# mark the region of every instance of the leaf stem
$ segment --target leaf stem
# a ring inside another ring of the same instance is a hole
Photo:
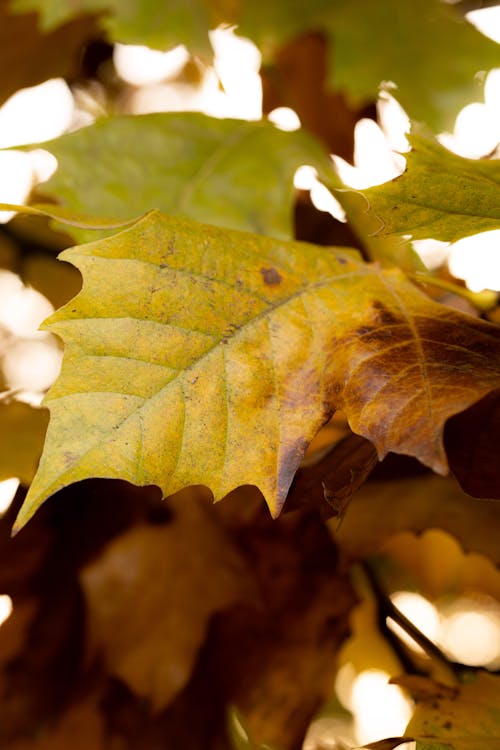
[[[447,670],[454,681],[458,679],[463,671],[463,667],[456,662],[452,661],[426,636],[397,608],[383,588],[372,566],[365,560],[361,564],[363,570],[375,597],[381,619],[385,622],[388,617],[403,629],[422,650],[432,659],[436,660]]]
[[[494,291],[486,289],[480,292],[473,292],[464,287],[459,286],[442,278],[429,275],[424,272],[415,271],[411,274],[409,274],[410,278],[420,284],[428,284],[440,288],[464,298],[473,304],[476,308],[482,312],[486,312],[495,307],[498,301],[498,294]]]

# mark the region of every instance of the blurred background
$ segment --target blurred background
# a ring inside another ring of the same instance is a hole
[[[310,728],[302,750],[345,748],[402,734],[413,712],[413,702],[400,687],[387,683],[401,665],[376,628],[380,620],[380,595],[370,575],[382,580],[389,599],[449,660],[494,671],[500,669],[500,575],[491,561],[463,550],[453,536],[433,529],[418,537],[407,533],[393,536],[372,562],[372,572],[357,567],[353,577],[359,602],[351,613],[351,635],[342,648],[333,698]],[[96,42],[85,54],[85,75],[70,83],[59,77],[15,92],[0,108],[0,202],[25,204],[58,168],[57,159],[43,147],[43,142],[86,126],[107,115],[197,111],[218,118],[267,119],[283,131],[301,129],[301,115],[291,107],[278,105],[257,46],[230,28],[219,28],[209,33],[214,55],[212,65],[193,56],[181,45],[165,52],[137,46]],[[60,341],[37,328],[52,311],[79,290],[79,275],[65,263],[56,269],[52,247],[67,244],[64,237],[41,225],[31,237],[27,223],[13,212],[2,211],[0,219],[0,334],[5,397],[37,407],[59,372],[62,355]],[[332,159],[343,181],[354,189],[378,185],[404,172],[409,118],[387,89],[367,112],[344,111],[343,115],[353,126],[354,139],[340,131]],[[500,289],[500,230],[481,233],[450,244],[429,239],[412,243],[428,269],[442,267],[474,296],[483,293],[496,319],[496,294]],[[471,159],[500,158],[500,71],[499,67],[484,74],[482,100],[469,103],[457,116],[453,131],[439,134],[438,140],[452,152]],[[297,234],[313,240],[316,225],[325,237],[343,237],[344,211],[330,191],[321,183],[313,167],[304,163],[295,173]],[[382,613],[387,638],[395,638],[403,658],[417,664],[431,659],[392,616]],[[467,19],[484,34],[500,43],[500,5],[467,12]],[[0,482],[0,513],[6,514],[23,478],[14,475]],[[14,609],[11,596],[0,595],[0,636]],[[18,249],[29,244],[28,254]],[[406,743],[405,750],[412,750],[414,743]]]

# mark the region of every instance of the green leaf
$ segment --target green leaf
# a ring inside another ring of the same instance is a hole
[[[336,89],[342,89],[359,102],[376,98],[381,83],[389,81],[397,84],[396,97],[411,115],[426,122],[432,128],[438,131],[452,128],[455,115],[466,104],[481,97],[479,82],[475,76],[480,71],[492,69],[500,64],[500,47],[484,36],[448,5],[438,0],[407,1],[386,0],[382,3],[371,0],[296,0],[292,3],[287,0],[254,0],[243,5],[239,19],[240,34],[250,36],[270,55],[275,46],[306,31],[322,31],[329,38],[330,78]]]
[[[409,139],[412,149],[406,156],[407,162],[406,172],[388,183],[363,191],[374,215],[379,218],[378,234],[382,235],[397,234],[411,234],[414,239],[432,238],[452,242],[466,236],[481,232],[500,228],[500,160],[474,160],[463,158],[448,151],[414,122]]]
[[[208,30],[219,24],[219,17],[211,7],[211,3],[198,0],[171,0],[167,3],[154,0],[79,0],[75,3],[64,0],[13,0],[12,7],[16,12],[36,11],[40,13],[41,25],[44,30],[51,30],[69,19],[85,14],[101,13],[101,26],[107,33],[111,41],[129,44],[141,44],[156,48],[163,49],[180,44],[186,44],[192,51],[206,53],[210,51],[208,36]]]
[[[352,429],[373,441],[381,457],[391,450],[414,455],[440,473],[448,470],[441,437],[445,420],[500,385],[500,329],[436,304],[415,289],[398,271],[384,271],[361,262],[355,252],[275,240],[170,218],[155,210],[115,237],[65,251],[61,257],[79,267],[84,279],[83,292],[49,319],[48,328],[63,338],[66,348],[61,376],[46,397],[52,417],[41,463],[18,522],[18,528],[32,515],[43,500],[66,485],[90,477],[122,478],[138,485],[156,484],[168,495],[189,484],[206,484],[219,499],[239,485],[254,484],[262,491],[273,514],[278,514],[308,442],[337,407],[347,413]]]
[[[127,218],[132,218],[153,208],[169,213],[231,228],[247,230],[279,237],[290,237],[292,233],[293,177],[297,168],[304,164],[321,165],[322,170],[329,168],[329,159],[319,144],[302,131],[286,133],[266,122],[214,119],[198,113],[167,114],[162,113],[101,120],[91,126],[43,145],[58,158],[59,167],[50,181],[39,188],[42,194],[74,210]]]
[[[8,402],[0,401],[0,481],[12,477],[18,477],[24,485],[29,485],[36,471],[38,461],[42,452],[44,437],[48,422],[48,410],[34,408],[24,403],[14,401]]]
[[[398,100],[414,117],[426,121],[435,131],[450,129],[457,113],[464,105],[482,96],[476,73],[496,67],[500,64],[499,46],[480,33],[450,6],[438,0],[411,1],[387,0],[383,3],[366,0],[272,0],[242,0],[235,4],[227,0],[179,0],[162,3],[152,0],[81,0],[77,3],[69,3],[64,0],[16,0],[11,5],[16,11],[39,10],[44,29],[50,29],[76,15],[102,12],[101,23],[111,41],[146,45],[163,49],[182,42],[195,52],[208,53],[208,30],[222,24],[236,24],[240,33],[251,38],[259,45],[267,59],[271,59],[277,47],[305,32],[323,32],[329,40],[330,80],[336,89],[342,89],[359,103],[374,100],[382,83],[388,81],[396,83]]]

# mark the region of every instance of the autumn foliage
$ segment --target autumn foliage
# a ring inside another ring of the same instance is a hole
[[[6,750],[300,750],[316,716],[327,716],[337,727],[337,748],[351,748],[366,741],[339,686],[339,675],[381,668],[403,689],[414,716],[395,738],[375,737],[365,746],[388,750],[409,738],[419,750],[480,750],[500,744],[498,657],[466,665],[401,615],[389,595],[411,589],[446,608],[458,596],[494,608],[500,600],[499,545],[500,316],[495,293],[473,294],[443,266],[429,271],[411,242],[434,239],[443,243],[500,228],[498,152],[473,161],[448,151],[435,136],[451,127],[460,107],[482,96],[477,74],[499,65],[499,48],[463,18],[469,3],[317,0],[226,3],[208,2],[10,0],[0,4],[0,98],[3,103],[18,89],[60,74],[87,103],[93,121],[42,145],[58,159],[54,176],[34,188],[28,204],[0,232],[0,263],[46,295],[57,310],[42,325],[64,345],[63,368],[38,408],[2,373],[0,479],[19,476],[22,486],[0,522],[0,592],[12,598],[13,612],[0,627],[0,747]],[[255,121],[174,111],[133,114],[126,108],[132,91],[112,67],[113,44],[143,44],[162,50],[184,43],[190,54],[176,82],[195,91],[213,62],[208,30],[229,23],[261,49],[264,117]],[[379,87],[394,94],[412,119],[403,174],[378,186],[358,190],[344,182],[329,153],[353,162],[354,126],[363,116],[375,119]],[[314,207],[307,191],[294,189],[294,174],[308,164],[345,211],[345,224]],[[285,133],[264,116],[279,106],[293,107],[303,127]],[[396,622],[421,648],[416,651],[387,622]],[[310,732],[307,750],[324,747]]]

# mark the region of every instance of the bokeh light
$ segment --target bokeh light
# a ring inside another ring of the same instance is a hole
[[[136,86],[142,86],[162,81],[171,78],[180,72],[189,59],[189,53],[184,45],[180,45],[170,50],[164,52],[139,45],[133,45],[115,44],[113,52],[113,62],[117,73],[124,81]]]
[[[3,593],[0,597],[0,626],[11,616],[13,609],[13,603],[11,597]]]
[[[355,725],[358,741],[363,744],[390,737],[403,735],[413,710],[413,703],[398,686],[389,684],[390,675],[379,669],[369,669],[360,673],[356,678],[352,687],[350,702],[350,706],[355,718]]]
[[[442,647],[450,658],[470,666],[486,667],[490,669],[500,669],[500,603],[491,597],[482,595],[473,598],[467,597],[460,597],[443,606],[443,625],[439,640]]]
[[[20,480],[16,476],[0,481],[0,516],[4,514],[10,506],[15,496],[20,485]]]
[[[401,591],[391,594],[390,598],[393,603],[418,629],[422,633],[432,641],[436,641],[439,635],[440,629],[440,619],[439,614],[436,608],[431,602],[421,595],[415,592],[405,591]],[[388,618],[387,626],[398,636],[398,638],[417,653],[424,654],[422,650],[400,625]]]

